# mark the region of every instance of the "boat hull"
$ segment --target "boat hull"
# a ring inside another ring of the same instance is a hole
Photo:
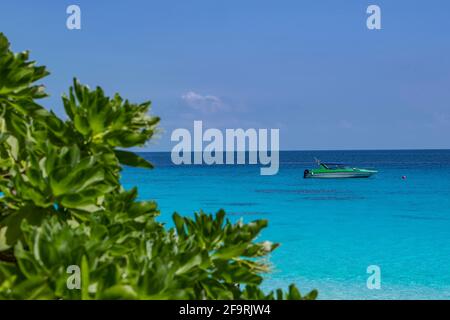
[[[318,172],[310,171],[306,170],[304,174],[304,178],[308,178],[329,179],[354,178],[368,178],[378,172],[376,171],[369,170],[359,171],[344,171],[338,172],[340,171],[334,172]]]

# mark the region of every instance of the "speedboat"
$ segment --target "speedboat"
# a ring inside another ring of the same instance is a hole
[[[367,178],[377,173],[377,171],[375,170],[356,168],[344,164],[338,163],[329,163],[331,162],[324,163],[316,160],[319,166],[319,168],[308,170],[310,169],[304,170],[304,178]]]

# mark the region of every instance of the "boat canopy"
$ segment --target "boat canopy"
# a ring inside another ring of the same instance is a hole
[[[320,163],[320,165],[327,169],[339,169],[348,168],[349,166],[345,164],[341,163],[332,163],[326,162],[328,163]]]

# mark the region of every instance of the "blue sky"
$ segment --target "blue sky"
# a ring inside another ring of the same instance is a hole
[[[48,66],[52,74],[44,81],[51,96],[41,103],[62,115],[61,94],[67,90],[73,76],[92,86],[101,85],[110,94],[117,92],[135,102],[149,100],[153,101],[153,113],[162,117],[161,127],[165,130],[147,149],[158,151],[171,149],[170,134],[174,128],[192,128],[194,120],[203,120],[205,127],[228,128],[280,128],[281,149],[385,149],[408,148],[450,148],[450,1],[362,1],[358,0],[274,1],[235,0],[219,1],[52,1],[4,1],[0,6],[0,30],[8,36],[15,51],[30,49],[33,59]],[[69,31],[66,27],[66,7],[71,4],[80,5],[82,13],[82,30]],[[366,28],[366,9],[369,4],[379,4],[382,14],[382,30],[371,31]]]

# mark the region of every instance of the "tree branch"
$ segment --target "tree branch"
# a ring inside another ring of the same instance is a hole
[[[16,259],[12,250],[10,250],[6,251],[0,252],[0,261],[16,263]]]

